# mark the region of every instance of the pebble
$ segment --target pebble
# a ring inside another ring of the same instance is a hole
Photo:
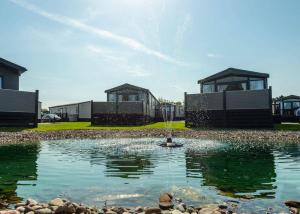
[[[170,193],[162,193],[159,198],[159,207],[164,210],[166,210],[170,209],[174,207],[174,205],[172,201],[173,197]]]
[[[298,201],[287,201],[286,200],[285,205],[289,207],[300,208],[300,202]]]
[[[38,204],[38,202],[32,199],[27,199],[26,204],[27,205],[33,206]]]
[[[49,203],[50,206],[61,206],[65,203],[64,202],[61,198],[58,198],[51,200]]]
[[[145,214],[161,214],[162,212],[160,208],[156,208],[152,207],[153,208],[149,208],[145,209]]]
[[[140,213],[144,211],[143,207],[139,206],[135,208],[135,212]]]
[[[32,142],[36,142],[44,140],[74,139],[84,138],[99,139],[107,137],[107,136],[120,138],[121,137],[161,137],[165,136],[165,129],[130,130],[115,130],[72,130],[50,131],[39,132],[35,131],[8,132],[0,132],[0,144],[8,144],[12,143],[15,144],[17,138],[17,143]],[[245,130],[208,130],[173,130],[174,136],[179,137],[183,137],[198,139],[230,140],[234,141],[269,142],[273,144],[276,142],[285,142],[300,143],[300,132],[290,131]]]
[[[44,208],[42,209],[37,210],[36,209],[35,214],[52,214],[52,210],[48,208]]]

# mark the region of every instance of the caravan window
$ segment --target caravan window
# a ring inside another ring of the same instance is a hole
[[[2,87],[3,79],[0,75],[0,89],[2,89],[3,85]]]
[[[215,86],[214,84],[204,84],[203,87],[203,93],[210,93],[214,92]]]
[[[250,90],[263,90],[264,88],[264,80],[262,79],[254,78],[250,78]]]
[[[116,100],[116,94],[109,94],[108,101],[113,102],[117,101]]]
[[[137,101],[138,99],[138,95],[129,95],[129,101]]]

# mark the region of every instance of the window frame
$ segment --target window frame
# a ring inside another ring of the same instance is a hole
[[[4,77],[0,75],[0,89],[3,89],[4,81]]]

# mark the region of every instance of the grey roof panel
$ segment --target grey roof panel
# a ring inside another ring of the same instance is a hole
[[[228,76],[238,75],[239,76],[259,77],[264,78],[269,78],[269,74],[265,73],[261,73],[252,71],[245,70],[233,68],[229,68],[227,69],[210,76],[205,78],[198,81],[199,84],[205,82],[207,82],[222,78]]]
[[[133,85],[126,83],[124,84],[123,84],[119,86],[109,89],[105,90],[105,93],[112,92],[128,88],[131,89],[145,91],[149,92],[149,90],[144,88]]]
[[[26,71],[28,70],[24,67],[16,64],[5,59],[1,58],[0,59],[0,65],[3,65],[11,69],[19,72],[20,74],[25,72]]]

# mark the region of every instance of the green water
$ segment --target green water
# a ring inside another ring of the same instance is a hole
[[[137,205],[152,206],[157,204],[157,199],[161,191],[171,192],[186,202],[195,206],[208,203],[219,203],[225,201],[236,201],[240,210],[252,210],[258,212],[272,207],[274,211],[287,211],[282,202],[289,199],[300,200],[300,145],[296,144],[244,143],[183,139],[176,139],[177,142],[183,143],[185,147],[174,149],[167,149],[156,146],[163,139],[147,139],[121,139],[48,141],[35,144],[0,146],[0,201],[15,203],[30,197],[43,201],[47,201],[55,197],[62,197],[92,205],[102,206],[106,203],[112,205],[133,206]]]

